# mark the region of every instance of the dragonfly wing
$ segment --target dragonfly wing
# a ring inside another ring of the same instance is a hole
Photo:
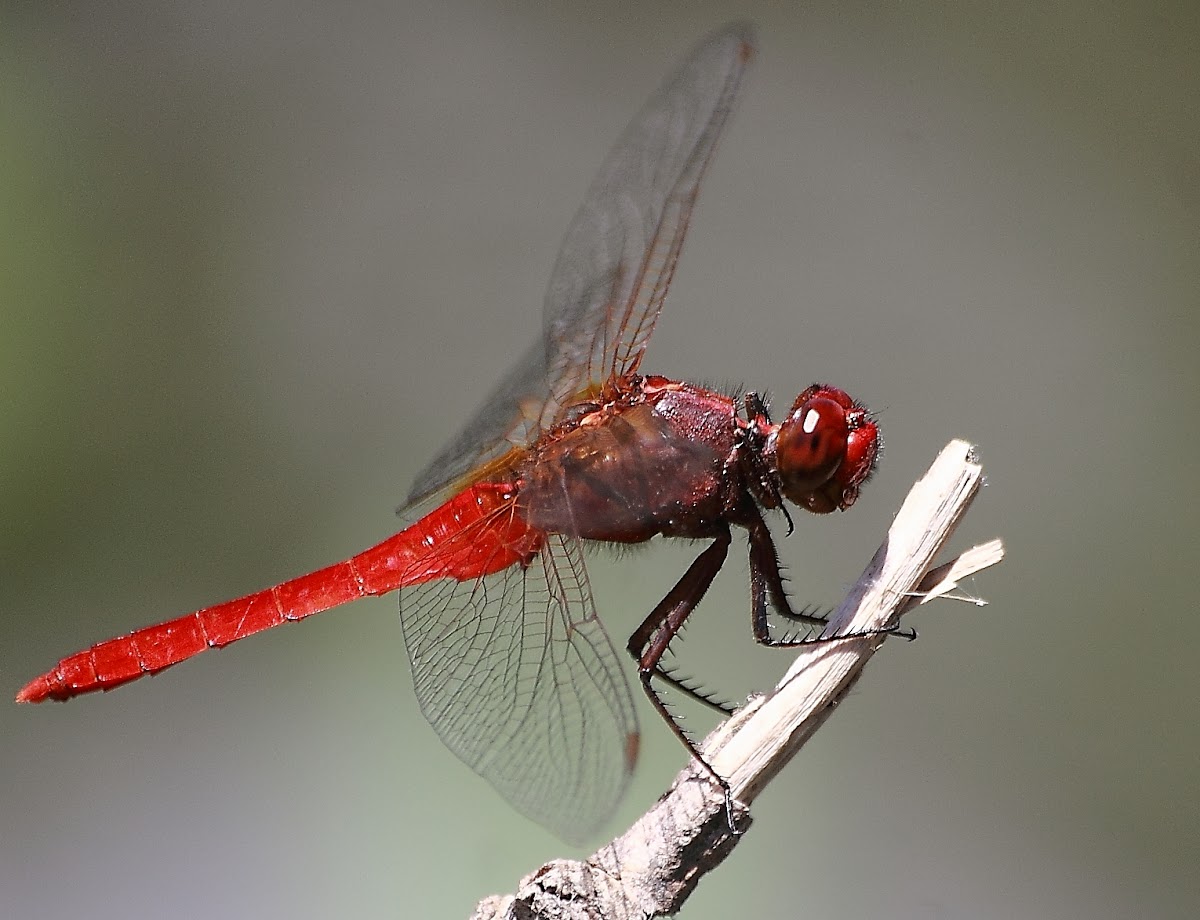
[[[569,841],[582,841],[612,813],[623,794],[636,760],[638,732],[631,694],[615,650],[595,612],[579,540],[551,534],[529,566],[515,565],[475,581],[436,580],[401,592],[401,616],[417,696],[423,712],[447,746],[522,812]]]
[[[545,305],[550,370],[554,399],[561,401],[619,374],[635,371],[655,325],[675,269],[701,179],[736,98],[741,78],[753,51],[753,33],[747,25],[735,24],[718,31],[698,45],[680,68],[645,105],[607,157],[567,233],[552,274]]]
[[[545,301],[543,334],[459,435],[419,474],[407,499],[410,506],[470,477],[472,470],[497,460],[514,447],[527,446],[582,394],[599,388],[611,376],[635,371],[653,330],[673,275],[702,176],[735,100],[741,77],[754,48],[750,27],[735,24],[717,32],[696,47],[679,70],[650,99],[609,154],[567,232],[553,270]]]
[[[407,516],[416,507],[454,487],[465,485],[472,473],[497,461],[511,450],[526,446],[536,440],[547,392],[547,360],[544,342],[539,340],[509,372],[487,401],[458,433],[417,476],[399,513]]]

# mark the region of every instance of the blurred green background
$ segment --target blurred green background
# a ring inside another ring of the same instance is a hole
[[[708,179],[647,370],[771,391],[783,402],[814,379],[837,382],[879,409],[888,445],[882,469],[851,514],[803,521],[781,548],[800,600],[835,602],[870,557],[910,484],[951,436],[977,441],[989,480],[956,543],[1004,536],[1010,558],[965,587],[991,606],[939,603],[913,617],[920,642],[888,645],[847,703],[758,803],[755,828],[687,905],[685,917],[1193,917],[1200,913],[1200,745],[1197,606],[1198,296],[1200,289],[1200,17],[1195,4],[685,3],[454,3],[5,4],[0,32],[0,682],[8,693],[82,645],[299,574],[388,536],[412,475],[459,425],[534,333],[556,245],[602,156],[631,115],[700,35],[736,16],[758,23],[761,52]],[[7,917],[457,917],[567,847],[521,819],[441,746],[415,709],[393,600],[383,598],[270,633],[109,695],[58,706],[0,706],[0,913]],[[688,631],[681,661],[731,695],[771,685],[789,658],[752,645],[742,559],[735,556]],[[593,558],[593,586],[612,633],[622,639],[682,571],[696,548],[661,546],[625,559]],[[681,749],[644,706],[645,759],[613,831],[641,812],[683,764]]]

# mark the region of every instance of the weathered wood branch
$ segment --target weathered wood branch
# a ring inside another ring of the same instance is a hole
[[[1004,549],[999,539],[977,546],[935,569],[934,558],[951,536],[979,488],[982,471],[969,444],[956,440],[946,446],[924,477],[914,485],[880,548],[848,596],[831,617],[826,636],[853,634],[845,639],[801,648],[791,668],[772,692],[752,699],[705,740],[702,751],[717,772],[728,780],[735,801],[733,821],[739,832],[733,834],[721,791],[692,765],[681,772],[670,790],[627,831],[584,861],[555,860],[523,879],[515,895],[492,896],[479,903],[471,920],[600,920],[637,920],[676,913],[701,877],[720,863],[751,825],[748,806],[830,715],[858,679],[869,660],[889,636],[877,632],[895,625],[906,610],[952,592],[961,580],[1001,560]]]

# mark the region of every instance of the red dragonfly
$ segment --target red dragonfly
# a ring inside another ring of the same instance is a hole
[[[582,839],[615,809],[636,761],[640,738],[629,684],[595,610],[586,572],[582,540],[635,545],[659,535],[712,541],[627,642],[647,696],[705,770],[723,785],[666,709],[657,689],[663,685],[711,702],[666,670],[661,661],[673,638],[706,592],[726,558],[734,524],[748,533],[752,627],[759,642],[780,645],[812,640],[771,636],[767,606],[788,621],[815,624],[824,622],[790,607],[764,510],[783,510],[785,499],[815,514],[847,509],[875,467],[878,429],[866,409],[838,388],[817,384],[802,392],[780,425],[771,422],[765,404],[751,392],[740,399],[687,383],[639,373],[641,362],[674,273],[701,180],[735,100],[754,43],[748,27],[730,25],[702,42],[638,115],[609,155],[567,233],[547,290],[544,332],[464,429],[418,476],[402,512],[414,521],[398,534],[349,559],[265,590],[94,645],[63,660],[19,691],[18,702],[57,700],[115,687],[250,635],[361,598],[400,590],[400,612],[416,693],[424,713],[448,747],[525,813],[568,839]]]

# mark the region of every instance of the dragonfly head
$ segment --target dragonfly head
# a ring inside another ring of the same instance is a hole
[[[873,472],[879,451],[880,440],[877,426],[865,408],[840,389],[815,383],[799,395],[788,414],[769,441],[768,451],[772,454],[780,491],[789,501],[811,512],[821,514],[848,509],[857,498],[861,486]]]

